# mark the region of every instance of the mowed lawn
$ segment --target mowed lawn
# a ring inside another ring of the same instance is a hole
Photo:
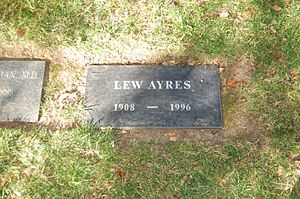
[[[0,129],[0,198],[258,198],[300,198],[299,169],[299,162],[292,160],[300,153],[299,146],[300,112],[300,2],[295,0],[250,0],[236,1],[224,0],[220,1],[200,0],[123,0],[77,0],[71,1],[21,0],[13,1],[3,0],[0,4],[0,49],[5,55],[5,46],[26,50],[29,44],[58,53],[60,49],[75,49],[95,55],[101,63],[134,62],[162,63],[166,60],[184,61],[199,63],[224,63],[229,66],[242,56],[250,58],[255,66],[249,84],[235,88],[234,92],[243,93],[244,99],[249,103],[248,111],[257,121],[263,135],[256,141],[241,137],[221,145],[215,145],[175,142],[160,144],[140,142],[128,145],[121,143],[118,130],[108,129],[98,130],[80,123],[71,130],[48,130],[44,128],[29,131],[20,129]],[[45,93],[41,110],[42,114],[52,107],[51,99],[63,88],[56,80],[45,87]],[[82,98],[78,97],[69,105],[62,116],[71,121],[78,116],[77,111],[82,108]],[[50,76],[64,69],[65,62],[59,63],[55,62],[57,70],[50,69]],[[73,69],[74,77],[79,76],[80,69]],[[223,99],[225,111],[227,105],[226,98]]]

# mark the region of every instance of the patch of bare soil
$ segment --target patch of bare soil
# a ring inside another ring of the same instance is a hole
[[[131,143],[137,141],[151,141],[161,143],[172,141],[204,142],[215,143],[222,143],[239,136],[250,135],[258,135],[260,131],[259,125],[249,112],[249,103],[245,95],[248,88],[251,87],[251,74],[255,67],[252,60],[245,54],[233,62],[219,59],[213,60],[198,60],[192,59],[187,56],[182,57],[164,56],[150,56],[132,60],[124,59],[119,59],[118,64],[128,64],[132,63],[151,64],[167,64],[171,65],[184,64],[194,65],[203,64],[215,64],[219,65],[222,87],[223,125],[223,129],[122,129],[120,132],[121,142],[126,143]],[[74,48],[42,48],[32,43],[24,42],[17,46],[5,44],[0,45],[0,58],[44,59],[50,61],[49,74],[49,81],[45,84],[48,89],[43,98],[43,106],[47,108],[43,108],[38,126],[53,130],[58,130],[71,128],[84,121],[84,114],[78,105],[82,103],[84,99],[85,69],[89,63],[94,63],[96,59],[98,64],[107,64],[116,63],[116,60],[102,60],[98,59],[99,55],[93,55],[88,52]],[[54,91],[49,90],[51,86],[55,87]]]

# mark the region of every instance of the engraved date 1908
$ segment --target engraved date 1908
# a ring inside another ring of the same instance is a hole
[[[135,110],[135,104],[124,104],[120,103],[118,104],[114,104],[114,111],[120,112],[121,111],[131,111],[131,112]]]

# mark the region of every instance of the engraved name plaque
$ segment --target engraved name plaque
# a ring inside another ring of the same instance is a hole
[[[161,66],[139,65],[112,65],[96,66],[89,67],[87,72],[86,93],[86,102],[88,113],[88,121],[99,127],[104,127],[108,126],[115,127],[166,128],[221,128],[222,126],[220,91],[220,83],[217,66]]]

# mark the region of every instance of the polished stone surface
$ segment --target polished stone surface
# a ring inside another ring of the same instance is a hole
[[[86,91],[86,103],[88,111],[88,116],[87,120],[99,127],[111,126],[112,127],[171,128],[221,128],[222,124],[220,90],[220,83],[217,66],[171,66],[137,65],[95,65],[88,68],[87,74]]]
[[[46,64],[45,61],[29,61],[10,60],[6,61],[0,61],[0,122],[37,122],[38,120],[42,91],[45,69]]]

